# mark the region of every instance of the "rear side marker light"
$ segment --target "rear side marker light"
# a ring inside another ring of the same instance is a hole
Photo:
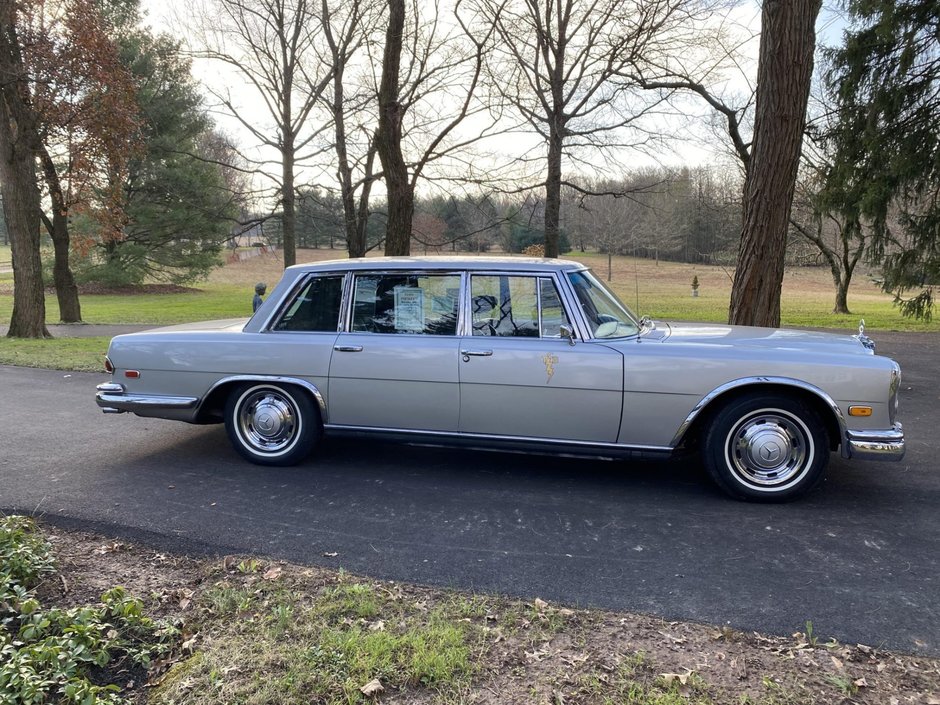
[[[113,374],[114,370],[114,366],[110,360],[106,355],[104,361],[104,365],[105,369],[109,374]]]
[[[133,379],[136,379],[140,377],[140,372],[136,370],[126,370],[125,373],[125,377]]]
[[[855,417],[870,417],[873,412],[872,407],[868,406],[849,406],[848,411],[849,415]]]

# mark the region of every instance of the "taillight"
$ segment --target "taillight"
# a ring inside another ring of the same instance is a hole
[[[105,369],[109,374],[113,374],[114,370],[114,366],[110,360],[106,355],[104,359],[104,365]]]

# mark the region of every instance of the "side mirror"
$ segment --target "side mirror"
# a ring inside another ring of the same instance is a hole
[[[568,340],[570,346],[574,346],[576,341],[576,337],[574,332],[571,326],[567,324],[561,324],[559,329],[560,337]]]

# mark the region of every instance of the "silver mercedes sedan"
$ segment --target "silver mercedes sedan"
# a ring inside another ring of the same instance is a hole
[[[805,494],[823,479],[832,450],[847,458],[898,461],[904,456],[904,436],[897,416],[900,369],[894,361],[874,354],[874,345],[862,330],[855,336],[710,324],[675,324],[636,318],[586,266],[573,261],[490,257],[429,257],[343,260],[291,267],[252,318],[175,326],[113,338],[106,363],[113,380],[98,386],[96,401],[106,414],[127,412],[194,423],[223,423],[235,450],[252,463],[289,466],[306,458],[324,434],[373,435],[420,442],[633,458],[664,457],[686,448],[697,450],[708,473],[721,488],[738,499],[783,501]]]

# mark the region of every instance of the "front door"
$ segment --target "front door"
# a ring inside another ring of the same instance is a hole
[[[560,337],[560,326],[570,323],[552,277],[508,274],[472,275],[470,285],[471,335],[460,338],[460,432],[508,437],[561,439],[585,442],[616,442],[620,425],[623,399],[623,356],[618,352],[601,344],[580,342],[574,345]]]

